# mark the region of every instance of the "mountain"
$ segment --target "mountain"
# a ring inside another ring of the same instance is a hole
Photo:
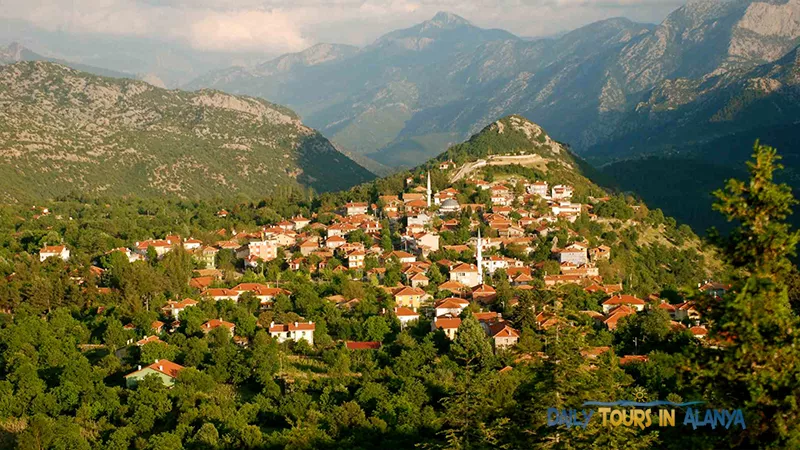
[[[72,191],[116,195],[134,194],[150,196],[171,195],[182,199],[239,193],[251,196],[260,196],[310,188],[319,191],[343,189],[372,178],[371,174],[338,151],[318,132],[304,125],[292,110],[259,99],[235,96],[211,90],[192,92],[161,89],[140,81],[99,77],[56,64],[36,61],[0,66],[0,151],[5,162],[0,169],[3,200],[54,196]]]
[[[388,33],[360,51],[328,63],[294,69],[281,75],[213,76],[198,80],[190,87],[210,87],[267,98],[295,108],[306,120],[348,151],[364,154],[388,166],[415,166],[483,128],[496,117],[514,113],[529,117],[572,145],[578,153],[592,152],[595,146],[613,147],[640,104],[659,91],[687,85],[698,86],[725,79],[731,82],[762,65],[776,62],[800,43],[800,0],[704,0],[692,1],[674,11],[660,25],[640,24],[620,17],[601,21],[551,39],[525,40],[500,30],[484,30],[453,14],[443,13],[411,28]]]
[[[55,58],[46,57],[36,53],[16,42],[12,42],[4,48],[0,46],[0,65],[5,64],[11,64],[22,61],[45,61],[57,63],[81,71],[101,76],[121,78],[136,78],[136,76],[128,73],[116,71],[84,64],[76,63]]]

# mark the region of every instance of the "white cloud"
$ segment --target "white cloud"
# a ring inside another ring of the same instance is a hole
[[[529,36],[544,35],[570,29],[607,17],[626,16],[635,20],[658,21],[680,4],[679,0],[289,0],[1,0],[0,17],[23,20],[45,29],[87,34],[157,37],[180,41],[202,50],[277,53],[299,50],[320,41],[365,45],[383,33],[428,19],[439,10],[447,10],[463,16],[479,26],[506,29],[519,35]]]

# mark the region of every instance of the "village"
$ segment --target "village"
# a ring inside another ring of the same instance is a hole
[[[655,307],[668,312],[674,329],[688,329],[695,338],[703,340],[707,331],[700,312],[691,301],[671,303],[654,293],[643,299],[627,293],[623,283],[606,283],[597,266],[612,259],[612,248],[606,245],[589,246],[589,240],[567,227],[583,215],[594,222],[593,204],[574,202],[572,186],[514,177],[502,181],[466,180],[481,195],[488,195],[489,203],[460,203],[458,190],[452,186],[433,192],[430,173],[405,179],[406,190],[398,195],[381,195],[376,203],[350,201],[340,206],[324,225],[315,213],[308,217],[290,217],[256,230],[218,229],[215,243],[173,235],[131,243],[130,247],[114,249],[106,254],[120,253],[132,263],[161,257],[179,248],[191,255],[197,268],[188,282],[196,296],[169,300],[149,330],[136,330],[132,323],[125,327],[143,338],[128,343],[141,347],[179,329],[181,313],[204,299],[236,302],[246,294],[257,298],[262,309],[270,311],[277,296],[293,294],[278,283],[225,283],[232,278],[216,268],[219,252],[228,252],[237,260],[240,270],[232,276],[241,278],[243,271],[257,271],[267,263],[282,262],[283,271],[306,271],[313,279],[326,271],[346,274],[350,279],[376,285],[393,305],[380,313],[397,319],[404,328],[423,320],[430,322],[430,332],[440,332],[452,341],[457,335],[465,313],[473,315],[480,323],[496,351],[506,351],[516,346],[521,334],[502,314],[518,306],[518,293],[540,289],[555,291],[569,284],[599,298],[599,309],[579,311],[594,320],[596,327],[613,331],[621,319]],[[304,341],[314,346],[315,322],[302,319],[288,323],[260,323],[278,343]],[[129,383],[155,372],[170,384],[181,367],[164,359],[128,375]],[[568,241],[561,244],[554,238],[546,260],[527,262],[507,254],[531,255],[549,233],[567,230]],[[534,311],[539,330],[567,323],[554,303]],[[222,327],[238,345],[248,346],[247,339],[237,334],[235,323],[215,318],[201,325],[205,334]],[[39,252],[41,262],[49,258],[70,259],[70,250],[62,245],[46,245]],[[698,284],[698,292],[716,296],[723,295],[727,287],[718,283],[705,282]],[[335,295],[326,299],[343,310],[352,309],[361,299]],[[466,227],[470,236],[461,242],[443,243],[441,236]],[[381,342],[347,342],[347,348],[358,349],[380,348]],[[646,355],[620,355],[620,363],[646,360]],[[599,347],[587,352],[586,357],[595,357],[610,347]],[[395,245],[385,229],[387,225],[400,235]],[[389,266],[399,270],[399,279],[387,276]],[[454,167],[453,162],[442,162],[438,170],[446,171]],[[498,296],[498,274],[505,289],[502,296]],[[224,220],[231,213],[219,209],[216,216]],[[99,276],[104,269],[92,266]],[[606,199],[591,199],[596,203]]]

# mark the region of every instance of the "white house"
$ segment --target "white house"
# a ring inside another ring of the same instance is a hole
[[[66,247],[62,245],[56,246],[49,246],[45,245],[39,252],[40,260],[42,262],[51,257],[56,257],[60,258],[65,261],[69,260],[70,255],[70,251]]]
[[[552,187],[551,198],[554,200],[568,199],[572,197],[573,193],[573,189],[571,186],[563,185],[556,185]]]
[[[530,194],[536,195],[542,198],[548,198],[548,183],[544,181],[537,181],[533,183],[526,186],[526,192]]]
[[[469,302],[464,299],[453,297],[440,300],[435,303],[435,316],[438,317],[447,315],[451,315],[455,317],[459,316],[463,310],[469,306]]]
[[[306,340],[312,347],[314,343],[314,338],[315,324],[312,322],[296,322],[288,324],[278,324],[271,322],[269,329],[270,335],[278,340],[279,343],[291,340],[296,342],[300,340]]]
[[[414,309],[406,307],[401,306],[394,308],[394,313],[401,323],[401,327],[405,328],[409,324],[419,319],[419,314]]]

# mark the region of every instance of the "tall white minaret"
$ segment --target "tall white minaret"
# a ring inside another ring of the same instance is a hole
[[[480,229],[478,229],[477,247],[477,251],[476,255],[479,277],[481,284],[483,283],[482,255],[482,240],[481,238]]]
[[[432,193],[431,186],[430,173],[428,170],[427,177],[427,207],[430,208],[431,206],[431,199]]]

